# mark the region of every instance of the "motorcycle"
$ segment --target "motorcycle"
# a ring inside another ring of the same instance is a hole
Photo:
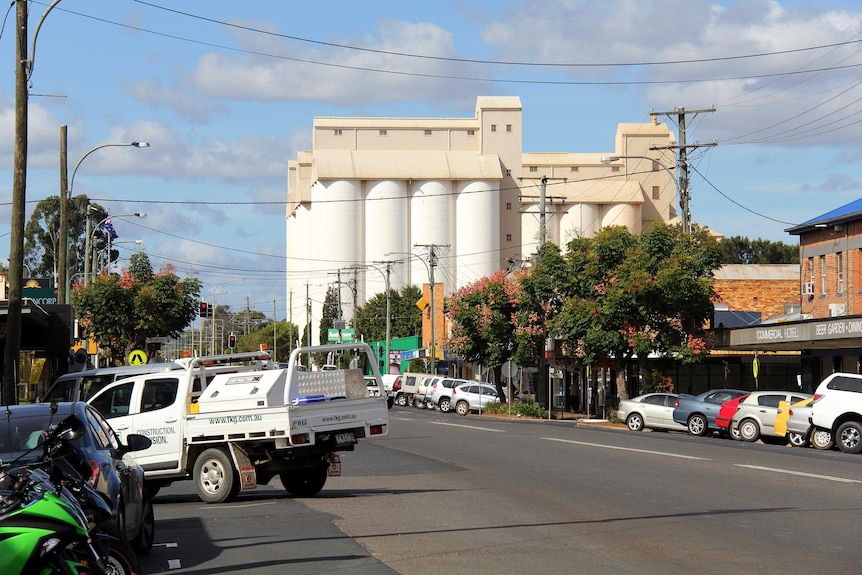
[[[43,455],[34,462],[14,468],[10,466],[0,471],[0,535],[10,534],[9,546],[16,548],[20,573],[60,573],[104,575],[134,575],[140,572],[137,557],[126,539],[115,525],[112,510],[106,498],[85,481],[80,469],[86,471],[87,463],[79,458],[69,442],[80,436],[83,424],[73,415],[65,419],[44,436],[42,443]],[[28,527],[29,511],[39,511],[40,518],[46,515],[56,518],[64,525],[54,525],[56,531],[65,526],[64,537],[51,537],[51,532],[45,533],[51,551],[36,553],[41,544],[40,540],[34,541],[15,530]],[[3,546],[8,541],[0,539],[0,556],[6,557]],[[8,508],[8,513],[2,508],[4,501]],[[52,418],[57,406],[52,405]],[[4,481],[7,485],[5,492],[2,486]],[[15,568],[16,562],[9,566]]]
[[[106,575],[105,564],[100,554],[93,545],[86,516],[72,496],[63,493],[62,484],[54,485],[43,469],[26,465],[16,467],[10,464],[0,469],[0,554],[4,563],[4,573],[33,574]],[[67,429],[61,433],[71,439],[75,437],[75,430]]]

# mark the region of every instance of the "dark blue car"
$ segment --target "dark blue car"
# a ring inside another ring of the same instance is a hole
[[[713,431],[717,431],[716,417],[723,403],[749,393],[750,392],[734,389],[717,389],[708,391],[692,397],[682,397],[678,398],[673,414],[673,420],[677,423],[684,425],[692,435],[704,436]]]

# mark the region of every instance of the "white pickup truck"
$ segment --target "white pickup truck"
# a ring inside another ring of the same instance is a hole
[[[140,375],[111,383],[87,401],[106,417],[123,439],[129,432],[147,435],[153,446],[134,455],[145,472],[145,483],[152,492],[174,481],[193,479],[200,499],[210,504],[233,500],[241,490],[253,489],[278,475],[287,491],[293,496],[306,497],[317,494],[324,486],[328,475],[340,475],[340,461],[337,452],[353,450],[359,439],[381,437],[388,433],[388,411],[385,397],[369,395],[360,369],[341,369],[312,372],[302,370],[298,360],[302,354],[335,351],[365,353],[379,383],[380,376],[370,347],[365,342],[299,348],[293,351],[287,368],[281,370],[271,361],[251,366],[205,366],[201,358],[182,360],[187,369]]]

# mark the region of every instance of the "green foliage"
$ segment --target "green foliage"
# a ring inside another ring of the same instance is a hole
[[[726,264],[782,264],[799,263],[799,246],[759,239],[751,240],[747,237],[735,236],[721,239],[718,243],[721,263]]]
[[[291,351],[295,348],[295,342],[298,337],[298,326],[287,321],[262,326],[246,335],[238,337],[236,351],[240,352],[249,351],[256,351],[261,349],[261,344],[266,344],[270,352],[273,352],[273,345],[275,345],[275,352],[273,360],[277,362],[287,362]]]
[[[548,411],[539,404],[532,402],[514,401],[511,406],[511,413],[507,403],[490,403],[483,408],[483,412],[491,414],[510,414],[520,417],[526,417],[544,419],[548,419]]]
[[[24,264],[28,266],[33,277],[53,277],[59,258],[60,199],[56,196],[50,196],[37,203],[24,229]],[[87,206],[92,205],[92,218],[102,219],[107,213],[103,207],[97,204],[91,204],[86,196],[81,195],[72,197],[69,207],[68,231],[69,239],[68,249],[70,277],[76,273],[84,273],[84,258],[86,239],[86,222]],[[105,238],[102,234],[94,234],[94,251],[103,251],[107,245]]]
[[[389,304],[391,315],[390,326],[391,338],[421,335],[422,321],[422,312],[416,305],[422,294],[420,288],[413,286],[404,286],[400,292],[390,289],[390,300]],[[352,323],[358,338],[361,334],[365,341],[381,341],[386,339],[386,293],[378,293],[355,311]]]
[[[108,351],[115,361],[122,361],[133,349],[143,349],[148,337],[177,337],[194,319],[198,310],[200,283],[197,279],[180,280],[170,265],[154,274],[146,253],[132,254],[130,269],[124,274],[102,274],[86,287],[78,286],[72,292],[72,302],[76,309],[81,325],[93,334],[100,346]]]

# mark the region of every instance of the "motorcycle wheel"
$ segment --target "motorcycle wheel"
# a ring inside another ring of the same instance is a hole
[[[141,570],[138,558],[125,536],[112,524],[104,522],[97,527],[94,537],[97,548],[103,549],[107,544],[107,555],[104,559],[106,567],[105,571],[106,575],[139,575]]]

